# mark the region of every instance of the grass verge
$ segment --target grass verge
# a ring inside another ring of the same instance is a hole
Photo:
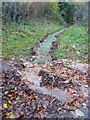
[[[31,55],[30,51],[26,52],[31,46],[35,46],[36,42],[42,40],[46,34],[49,34],[58,30],[64,27],[65,26],[59,25],[61,24],[50,22],[52,21],[38,22],[40,21],[36,22],[32,21],[30,23],[26,25],[21,24],[11,23],[9,26],[8,24],[1,26],[3,27],[2,34],[3,39],[2,42],[2,55],[4,60],[9,60],[13,58],[13,59],[17,59],[17,60],[21,57],[25,56],[27,57]]]
[[[58,38],[59,47],[58,45],[58,47],[53,54],[58,58],[69,59],[75,60],[79,60],[83,62],[87,62],[88,58],[88,35],[86,31],[85,27],[74,25],[70,27]]]

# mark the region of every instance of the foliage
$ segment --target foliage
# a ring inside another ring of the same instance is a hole
[[[57,12],[58,8],[58,3],[56,2],[51,2],[49,3],[50,5],[50,9],[51,7],[52,11]]]
[[[57,11],[53,17],[52,18],[52,22],[53,20],[55,24],[56,22],[60,23],[62,25],[66,26],[67,25],[65,21],[64,22],[64,18],[60,15],[62,14],[59,14]]]
[[[18,22],[24,21],[26,23],[27,21],[34,20],[43,19],[54,20],[54,21],[62,23],[62,24],[66,22],[68,25],[69,23],[69,25],[77,22],[82,23],[84,22],[85,23],[87,19],[87,3],[80,3],[64,2],[54,2],[50,1],[52,2],[24,2],[26,3],[22,2],[3,2],[2,7],[2,19],[4,23],[8,22],[9,24],[11,21]]]
[[[62,2],[57,3],[59,4],[59,9],[60,13],[63,17],[67,24],[73,24],[73,21],[75,9],[75,5],[71,3],[65,2],[62,3]]]
[[[74,14],[74,22],[77,23],[81,24],[82,25],[87,26],[88,24],[88,4],[86,3],[79,3],[81,4],[77,4],[76,10]]]
[[[47,18],[48,19],[52,18],[57,11],[58,7],[58,3],[49,2],[51,3],[46,2],[42,3],[38,2],[34,2],[30,3],[32,2],[21,3],[20,1],[20,3],[16,2],[18,3],[12,2],[10,3],[6,2],[4,3],[3,1],[2,8],[2,15],[3,15],[2,17],[4,22],[8,22],[13,21],[17,22],[21,20],[24,20],[25,22],[31,20],[31,19],[35,20],[43,18]]]
[[[81,2],[62,2],[64,3],[60,2],[58,3],[59,5],[59,11],[62,16],[66,22],[67,24],[71,24],[78,23],[83,25],[87,25],[87,23],[88,17],[87,19],[88,13],[88,4],[83,2],[79,3]]]

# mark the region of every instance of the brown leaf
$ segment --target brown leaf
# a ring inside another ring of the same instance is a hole
[[[62,109],[59,107],[58,110],[59,111]]]
[[[63,107],[66,103],[66,101],[62,101],[61,104]]]
[[[8,103],[11,104],[11,100],[8,100]]]
[[[48,95],[45,96],[45,97],[47,101]]]
[[[29,94],[32,94],[33,92],[33,90],[31,90],[30,89]]]
[[[19,95],[22,96],[23,94],[22,90],[21,92],[20,90]]]
[[[12,97],[16,97],[16,92],[13,92],[12,95]]]
[[[43,108],[40,108],[37,113],[40,114],[42,111],[43,113]]]
[[[71,92],[72,94],[72,88],[68,88],[68,92]]]
[[[28,101],[27,104],[30,105],[30,101]]]
[[[27,78],[26,81],[26,82],[30,82]]]
[[[81,76],[79,76],[79,80],[82,81],[83,79],[83,77]]]
[[[55,67],[51,67],[51,68],[54,72],[56,69]]]
[[[19,77],[18,82],[21,82],[21,79]]]
[[[75,99],[70,102],[73,106],[75,106],[77,99],[76,97]]]

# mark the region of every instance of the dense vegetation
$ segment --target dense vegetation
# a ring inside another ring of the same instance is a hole
[[[77,2],[79,3],[67,2],[58,2],[60,3],[54,2],[49,2],[51,3],[46,2],[42,3],[38,2],[35,3],[35,2],[30,3],[32,2],[21,3],[17,2],[18,3],[13,2],[7,3],[9,2],[3,2],[2,5],[2,19],[4,23],[10,23],[11,21],[19,23],[22,21],[26,24],[26,22],[32,20],[30,19],[35,20],[46,19],[50,20],[50,19],[55,21],[55,22],[59,21],[58,22],[62,23],[62,24],[66,22],[68,24],[73,24],[77,22],[82,23],[83,21],[86,25],[87,23],[88,10],[88,6],[87,4],[89,3],[83,3],[83,2],[81,3]]]

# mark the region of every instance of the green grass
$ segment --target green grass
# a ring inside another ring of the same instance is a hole
[[[75,60],[79,60],[83,62],[87,62],[88,50],[88,35],[86,31],[85,27],[77,26],[78,25],[74,25],[70,27],[58,38],[59,45],[58,47],[53,54],[58,58],[69,59]]]
[[[43,39],[46,34],[49,34],[58,30],[64,27],[65,26],[59,25],[61,24],[50,22],[52,21],[34,22],[32,21],[26,25],[21,24],[11,23],[10,25],[6,24],[8,25],[3,25],[4,30],[2,31],[3,35],[2,38],[3,36],[2,45],[2,55],[5,60],[8,59],[9,59],[9,60],[13,58],[18,59],[24,57],[22,56],[29,57],[31,54],[29,50],[28,50],[31,46],[35,46],[37,41],[39,41]],[[7,38],[8,35],[8,40]]]

